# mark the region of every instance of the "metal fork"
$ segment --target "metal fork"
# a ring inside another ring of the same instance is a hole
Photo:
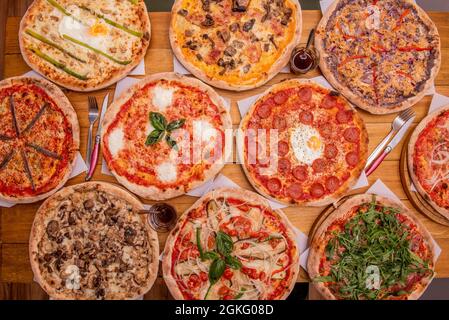
[[[371,154],[368,159],[365,168],[366,169],[370,167],[372,163],[379,155],[388,143],[390,139],[407,121],[411,118],[415,116],[415,112],[410,108],[401,112],[394,120],[392,124],[392,128],[390,132],[375,149]]]
[[[98,118],[99,112],[97,101],[95,97],[93,96],[88,96],[88,107],[89,105],[88,116],[89,122],[90,124],[88,134],[88,140],[86,154],[86,164],[89,170],[90,168],[90,164],[92,148],[93,127]]]

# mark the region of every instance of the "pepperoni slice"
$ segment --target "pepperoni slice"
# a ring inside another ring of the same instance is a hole
[[[298,183],[293,183],[287,187],[287,193],[290,197],[294,199],[298,199],[302,197],[303,191],[302,186]]]
[[[257,114],[260,118],[265,119],[269,117],[271,113],[271,106],[267,104],[261,104],[257,109]]]
[[[286,173],[286,172],[290,171],[291,167],[291,163],[290,162],[288,159],[282,158],[283,159],[279,159],[278,164],[278,171],[282,173]]]
[[[305,103],[310,101],[312,96],[312,89],[307,87],[305,87],[300,89],[298,95],[300,100]]]
[[[307,168],[306,166],[298,166],[294,168],[292,172],[294,177],[298,180],[300,181],[304,181],[306,180],[308,175]]]
[[[312,163],[312,167],[315,173],[319,173],[324,171],[326,167],[326,161],[320,158],[321,159],[317,159]]]
[[[331,144],[327,144],[325,147],[324,152],[326,158],[330,159],[334,159],[338,154],[338,149],[335,145]]]
[[[359,156],[357,152],[353,151],[347,153],[345,158],[348,165],[352,166],[352,167],[356,166],[359,161]]]
[[[284,156],[289,152],[289,147],[288,143],[284,141],[280,141],[278,144],[278,152],[279,156],[283,157]]]
[[[337,102],[336,96],[326,95],[322,101],[320,106],[326,109],[330,109],[336,106]]]
[[[280,180],[276,178],[272,178],[267,181],[267,187],[270,192],[277,193],[280,191],[282,186]]]
[[[311,187],[310,192],[313,197],[318,198],[322,196],[323,196],[325,191],[323,185],[319,183],[315,183],[311,185]]]
[[[312,124],[313,120],[313,114],[309,111],[302,111],[299,116],[301,123],[306,124]]]
[[[275,117],[272,124],[274,129],[282,130],[286,129],[287,125],[287,122],[285,118],[281,116],[275,116]]]
[[[344,138],[349,142],[350,142],[354,143],[359,141],[359,136],[360,132],[358,128],[354,127],[350,127],[350,128],[345,129],[343,133]]]
[[[319,131],[322,136],[326,138],[331,138],[333,133],[331,126],[328,124],[323,124],[319,127]]]
[[[339,110],[336,116],[338,123],[343,124],[347,123],[352,120],[353,114],[351,110]]]
[[[334,176],[331,176],[327,178],[325,184],[327,190],[332,193],[336,191],[338,188],[340,184],[340,182],[338,178]]]
[[[288,100],[288,96],[287,95],[284,91],[280,91],[275,94],[274,98],[273,98],[275,103],[279,105],[283,104]]]

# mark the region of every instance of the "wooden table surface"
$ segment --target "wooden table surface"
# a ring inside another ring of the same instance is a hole
[[[30,284],[32,290],[39,292],[33,297],[46,297],[33,283],[33,277],[28,258],[28,237],[35,213],[41,202],[33,204],[21,205],[0,209],[0,282]],[[408,200],[401,184],[399,172],[399,162],[402,142],[369,178],[370,184],[380,178],[403,202],[406,206],[413,210],[430,231],[442,249],[436,268],[437,277],[449,277],[449,228],[435,223],[417,212]],[[155,73],[173,70],[173,55],[168,38],[168,32],[170,13],[150,13],[152,28],[151,44],[145,58],[147,75]],[[18,41],[18,32],[20,17],[8,17],[6,26],[4,78],[20,75],[30,70],[21,56]],[[435,83],[437,92],[449,96],[449,65],[444,62],[449,60],[449,13],[431,12],[430,16],[437,26],[441,37],[442,49],[442,66]],[[375,116],[359,110],[366,123],[370,140],[369,146],[370,152],[389,131],[394,115]],[[323,208],[297,208],[289,207],[284,210],[291,222],[303,232],[308,233]],[[87,111],[87,95],[70,91],[64,90],[76,110],[81,128],[81,154],[85,154],[88,124]],[[291,74],[279,74],[263,87],[245,92],[236,93],[223,90],[217,90],[222,96],[230,98],[232,102],[231,113],[234,127],[238,126],[240,119],[236,101],[264,91],[271,85],[283,79],[295,77]],[[221,172],[247,190],[251,188],[239,164],[227,164]],[[321,18],[321,11],[303,11],[303,31],[301,43],[305,42],[311,28],[315,27]],[[197,198],[186,195],[167,201],[174,206],[181,215]],[[171,298],[160,276],[153,288],[145,298]],[[427,96],[413,107],[417,115],[413,128],[426,115],[432,96]],[[93,180],[116,182],[114,178],[101,174],[101,161],[99,160]],[[115,86],[110,87],[93,93],[100,102],[108,92],[113,94]],[[67,185],[84,182],[84,174],[70,180]],[[302,282],[308,281],[306,273],[302,270],[298,280]],[[304,76],[308,78],[321,75],[318,69]],[[166,234],[160,234],[161,249],[165,245]],[[366,189],[357,189],[357,193],[363,193]]]

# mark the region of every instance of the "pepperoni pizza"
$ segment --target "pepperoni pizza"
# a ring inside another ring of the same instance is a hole
[[[341,197],[358,179],[366,162],[368,143],[368,136],[363,120],[342,96],[311,81],[294,79],[274,85],[259,98],[252,106],[241,122],[241,130],[238,136],[238,148],[245,173],[252,184],[260,193],[281,202],[294,205],[320,206],[331,203]]]

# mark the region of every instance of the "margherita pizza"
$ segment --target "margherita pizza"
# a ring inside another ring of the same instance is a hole
[[[173,73],[163,73],[150,76],[139,82],[128,90],[108,108],[104,119],[102,136],[104,157],[109,168],[119,182],[133,192],[144,198],[156,200],[166,199],[181,195],[212,178],[221,170],[229,153],[227,149],[232,145],[225,138],[226,129],[232,129],[230,114],[223,104],[223,99],[209,87],[198,80],[181,76]]]
[[[449,219],[449,105],[432,113],[423,119],[411,136],[408,148],[408,164],[410,175],[415,186],[418,191],[433,207],[437,211]]]
[[[76,154],[79,149],[79,125],[75,111],[66,97],[58,87],[45,80],[23,77],[16,77],[0,81],[0,199],[15,203],[28,203],[37,201],[47,197],[63,186],[68,179],[76,159]]]
[[[173,6],[170,28],[170,40],[173,51],[182,64],[195,76],[209,84],[220,88],[232,90],[246,90],[260,86],[276,75],[288,62],[294,47],[300,39],[302,18],[299,2],[294,0],[177,0]]]
[[[299,252],[295,240],[295,233],[289,221],[281,211],[271,209],[267,200],[252,192],[239,189],[217,189],[206,194],[184,213],[167,239],[162,262],[164,279],[174,299],[215,299],[230,300],[234,299],[257,300],[285,299],[293,289],[299,270]]]
[[[320,67],[327,80],[340,92],[359,107],[376,114],[393,113],[410,107],[421,99],[432,84],[439,70],[441,59],[440,39],[437,28],[424,11],[413,0],[336,0],[328,9],[318,26],[315,39],[315,45],[320,54]]]
[[[135,299],[144,294],[151,288],[157,276],[159,248],[157,234],[149,226],[144,216],[138,213],[144,208],[137,199],[122,189],[107,183],[91,182],[65,188],[45,201],[36,213],[30,236],[29,251],[31,264],[35,279],[50,296],[55,299]]]
[[[324,220],[317,230],[312,240],[308,258],[308,271],[315,287],[325,299],[355,299],[359,300],[386,299],[418,299],[435,275],[434,270],[436,260],[434,240],[426,229],[412,213],[399,202],[393,201],[387,198],[366,194],[352,197],[347,200]]]
[[[128,74],[144,57],[150,42],[150,23],[144,0],[127,1],[117,0],[35,0],[22,19],[19,32],[19,40],[22,56],[29,66],[49,79],[66,88],[78,91],[93,91],[109,86]]]
[[[368,136],[363,120],[342,96],[311,81],[294,79],[274,85],[255,102],[242,120],[238,137],[238,149],[245,173],[253,186],[262,194],[281,202],[294,205],[322,206],[336,201],[357,181],[365,165],[368,146]]]

